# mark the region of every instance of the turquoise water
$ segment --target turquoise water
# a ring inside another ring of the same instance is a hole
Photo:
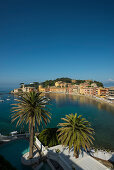
[[[51,104],[50,109],[51,107],[52,118],[50,122],[47,126],[48,127],[56,127],[59,122],[60,124],[62,116],[64,118],[66,114],[75,113],[82,114],[86,119],[90,121],[92,126],[95,130],[95,138],[94,145],[98,147],[102,147],[107,148],[114,150],[114,107],[110,106],[107,104],[100,103],[93,100],[91,100],[83,96],[82,97],[78,96],[59,94],[47,94],[45,95],[51,99]],[[8,134],[12,131],[16,130],[20,131],[20,127],[16,128],[15,124],[11,124],[11,119],[10,115],[11,113],[10,108],[11,110],[11,104],[15,102],[14,97],[16,96],[10,95],[11,100],[9,101],[6,100],[9,95],[10,94],[3,94],[5,95],[1,95],[1,98],[5,100],[4,103],[0,103],[0,133],[4,134]]]
[[[97,102],[95,100],[91,100],[86,97],[82,96],[65,95],[63,94],[47,94],[47,98],[48,96],[51,100],[52,106],[51,105],[52,119],[49,125],[47,126],[50,127],[56,127],[58,123],[62,122],[61,119],[63,116],[64,118],[66,114],[75,113],[77,113],[83,115],[87,120],[91,122],[92,128],[94,128],[95,132],[95,134],[94,139],[95,137],[94,145],[97,147],[108,148],[114,150],[114,107],[110,106],[109,105]]]
[[[29,170],[33,169],[27,166],[22,165],[21,162],[21,156],[25,153],[29,151],[29,142],[23,139],[18,140],[12,141],[6,144],[0,146],[0,155],[4,156],[4,158],[10,162],[15,168],[16,166],[16,169],[23,170]]]

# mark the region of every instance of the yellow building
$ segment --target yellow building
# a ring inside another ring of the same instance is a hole
[[[42,87],[42,85],[39,85],[38,91],[41,92],[45,92],[46,91],[45,88]]]
[[[57,87],[61,85],[59,84],[63,82],[62,81],[59,81],[55,82],[55,87]]]
[[[80,90],[80,94],[84,95],[84,89],[81,85]]]
[[[50,92],[61,93],[66,93],[66,88],[65,87],[61,88],[53,86],[50,87]]]
[[[67,83],[61,81],[57,81],[56,83],[55,81],[55,87],[62,87],[60,88],[65,87],[66,87],[66,85]]]
[[[98,90],[98,96],[101,97],[106,98],[104,97],[108,96],[109,90],[110,89],[106,88],[99,87]]]
[[[72,79],[71,82],[73,83],[77,83],[75,82],[77,81]]]

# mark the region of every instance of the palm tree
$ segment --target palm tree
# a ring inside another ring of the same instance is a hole
[[[89,148],[92,143],[92,139],[94,140],[93,136],[92,135],[94,134],[94,130],[91,127],[90,123],[84,118],[83,119],[81,115],[78,116],[76,112],[75,115],[71,114],[65,116],[67,117],[63,118],[60,118],[66,122],[64,123],[60,123],[57,125],[62,127],[59,130],[58,128],[59,135],[58,133],[58,138],[61,143],[66,146],[69,146],[69,152],[71,148],[74,147],[74,156],[77,158],[81,149],[84,148],[87,152],[87,148]]]
[[[12,119],[12,122],[18,119],[16,126],[17,125],[23,125],[25,122],[25,124],[29,124],[30,141],[29,150],[29,158],[33,158],[33,152],[34,134],[36,127],[38,131],[38,126],[45,124],[46,125],[50,118],[51,118],[49,110],[47,107],[48,103],[49,105],[48,99],[41,95],[41,92],[37,92],[39,93],[32,91],[34,92],[24,93],[18,101],[18,103],[14,104],[13,103],[14,107],[12,109],[13,114],[11,115]]]

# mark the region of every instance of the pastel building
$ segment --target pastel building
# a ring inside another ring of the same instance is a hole
[[[61,93],[66,93],[66,88],[65,87],[59,88],[60,87],[51,86],[50,88],[50,92]]]
[[[42,85],[39,85],[38,91],[41,92],[46,92],[46,90],[43,86],[42,88]]]
[[[26,92],[30,92],[35,90],[35,87],[25,87],[24,83],[23,85],[22,83],[21,88],[14,89],[12,92],[13,93],[19,93]]]
[[[73,82],[71,83],[76,83],[76,80],[72,80],[74,79],[70,80]]]
[[[114,97],[114,87],[109,87],[109,96]]]
[[[104,97],[104,98],[108,96],[109,94],[109,90],[110,89],[106,88],[99,87],[98,90],[98,96],[100,97]]]
[[[55,87],[62,87],[60,88],[65,87],[66,87],[67,83],[65,83],[61,81],[57,81],[56,83],[55,81]]]
[[[98,96],[98,87],[94,87],[93,90],[93,94],[94,96]]]
[[[94,91],[92,87],[82,87],[81,85],[80,90],[80,94],[83,95],[91,95],[91,97],[94,93]]]
[[[109,87],[109,94],[108,99],[112,101],[113,103],[114,101],[114,87]]]
[[[96,83],[92,83],[91,86],[92,87],[97,87],[97,84]]]
[[[67,89],[67,93],[71,93],[70,94],[72,93],[75,94],[79,94],[79,90],[80,86],[78,85],[70,85],[72,84],[68,85]]]

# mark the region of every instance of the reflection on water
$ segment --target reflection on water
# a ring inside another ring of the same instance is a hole
[[[51,93],[52,94],[47,94],[45,95],[51,99],[55,100],[58,105],[62,105],[63,103],[68,102],[68,100],[73,104],[77,104],[77,103],[81,105],[92,105],[96,107],[100,110],[104,110],[110,112],[112,112],[114,115],[114,107],[110,105],[107,103],[108,104],[98,101],[94,100],[96,99],[91,99],[91,98],[84,96],[72,95],[66,94],[68,95],[63,94],[59,94]]]
[[[94,135],[95,140],[94,145],[97,147],[109,148],[113,150],[114,150],[114,107],[104,103],[101,103],[99,102],[84,96],[69,95],[61,94],[55,94],[51,93],[53,94],[47,94],[45,95],[51,99],[52,107],[51,105],[52,118],[50,124],[48,124],[48,127],[53,127],[57,126],[57,124],[61,122],[61,118],[64,117],[65,117],[66,114],[75,113],[81,114],[84,117],[89,121],[91,122],[92,128],[94,128],[95,132],[95,137]]]
[[[55,127],[62,121],[61,118],[66,116],[66,114],[75,113],[81,114],[84,117],[89,121],[90,121],[92,126],[95,130],[95,140],[94,145],[112,149],[114,150],[114,107],[104,103],[101,103],[91,99],[84,96],[67,95],[63,94],[57,94],[51,93],[53,94],[46,94],[44,95],[51,99],[50,101],[51,105],[49,106],[51,110],[52,116],[50,123],[48,123],[47,127]],[[4,103],[0,103],[0,133],[4,134],[8,134],[12,131],[18,130],[16,131],[24,130],[19,127],[15,127],[16,122],[12,124],[11,123],[11,104],[17,102],[13,99],[17,97],[17,96],[12,95],[11,94],[9,98],[12,100],[8,101],[6,100],[10,94],[6,94],[2,95],[2,97],[4,99]],[[29,129],[26,126],[27,130]],[[41,129],[40,127],[39,130]]]

